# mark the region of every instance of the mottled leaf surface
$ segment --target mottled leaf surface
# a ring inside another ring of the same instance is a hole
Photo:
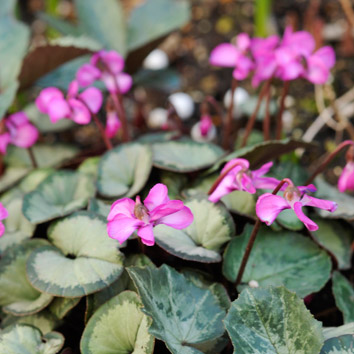
[[[332,289],[337,307],[338,307],[343,314],[344,323],[354,322],[354,289],[352,284],[339,272],[335,271],[332,277]]]
[[[344,335],[337,337],[331,338],[325,341],[324,345],[321,350],[320,354],[350,354],[354,353],[354,335],[352,334],[346,334],[348,335]]]

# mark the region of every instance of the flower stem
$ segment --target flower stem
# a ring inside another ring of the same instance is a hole
[[[263,86],[258,97],[258,100],[254,111],[248,121],[243,138],[241,146],[242,147],[246,146],[248,138],[252,130],[256,120],[257,115],[261,105],[263,98],[267,91],[270,84],[271,79],[270,78]]]
[[[238,161],[237,161],[224,171],[216,180],[210,189],[208,193],[208,195],[211,195],[216,189],[221,182],[229,172],[237,166],[240,165],[245,168],[245,167],[242,162]]]
[[[271,94],[271,89],[270,91],[271,86],[270,85],[271,81],[270,81],[268,87],[267,85],[267,90],[265,96],[266,96],[266,100],[265,115],[263,123],[263,127],[264,141],[266,141],[270,140],[270,113],[269,109]]]
[[[308,179],[305,183],[305,185],[312,183],[316,176],[322,172],[327,166],[335,157],[342,149],[348,146],[354,146],[354,141],[349,140],[345,140],[347,141],[344,141],[340,144],[337,147],[333,152],[329,154],[317,168],[314,172]]]
[[[235,105],[234,100],[234,96],[237,86],[237,81],[233,77],[231,85],[231,99],[230,104],[228,108],[226,119],[224,122],[223,129],[223,148],[227,150],[229,150],[231,145],[231,136],[232,122],[234,107]]]
[[[279,140],[281,139],[282,129],[282,118],[285,106],[285,99],[288,93],[290,85],[290,81],[284,81],[283,89],[282,90],[282,94],[280,102],[280,106],[277,117],[276,135],[276,139]]]
[[[34,169],[38,168],[38,164],[35,157],[32,147],[28,147],[27,149],[31,162],[32,165]]]
[[[261,221],[258,217],[257,219],[253,229],[244,254],[241,263],[235,283],[235,287],[237,288],[242,279],[243,274],[248,261],[248,259],[252,249],[261,224]],[[290,185],[294,185],[290,179],[286,178],[282,180],[281,181],[273,191],[272,194],[274,195],[278,193],[278,192],[286,182]]]
[[[93,119],[96,125],[99,130],[105,145],[107,149],[107,150],[111,150],[113,148],[112,144],[110,140],[107,136],[105,132],[105,130],[102,124],[96,114],[94,114],[91,112]]]
[[[126,142],[130,141],[130,137],[128,129],[127,119],[124,108],[123,107],[123,98],[119,91],[117,91],[116,94],[111,93],[111,97],[113,101],[115,108],[120,119],[122,124],[122,137],[124,142]]]

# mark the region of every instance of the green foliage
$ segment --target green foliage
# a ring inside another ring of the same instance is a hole
[[[333,284],[332,289],[337,306],[343,313],[344,323],[354,322],[354,289],[352,284],[342,275],[338,272],[336,270],[333,274],[332,279]]]

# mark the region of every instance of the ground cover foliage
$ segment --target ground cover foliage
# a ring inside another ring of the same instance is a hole
[[[37,41],[23,7],[14,0],[4,0],[0,7],[0,221],[0,354],[60,354],[168,353],[188,354],[209,353],[354,353],[354,298],[352,257],[354,241],[354,145],[350,122],[339,137],[326,146],[318,141],[294,134],[285,128],[284,109],[289,87],[305,80],[319,87],[327,87],[335,78],[334,51],[309,33],[287,27],[278,30],[279,35],[261,39],[241,33],[230,43],[220,43],[207,55],[210,65],[233,68],[216,69],[221,76],[227,73],[231,86],[229,102],[223,107],[218,98],[201,91],[194,97],[174,96],[183,79],[176,69],[160,63],[150,66],[145,58],[152,50],[172,37],[182,28],[185,32],[198,7],[188,0],[103,1],[77,0],[67,3],[75,14],[75,20],[60,18],[53,9],[63,1],[55,1],[34,15],[47,25],[47,41]],[[153,118],[148,100],[150,92],[166,97],[161,116]],[[254,96],[241,101],[231,99],[245,79]],[[259,16],[268,17],[268,11],[258,4],[255,28],[259,33],[263,27]]]

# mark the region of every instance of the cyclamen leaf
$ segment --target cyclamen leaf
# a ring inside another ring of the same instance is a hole
[[[325,343],[321,350],[320,354],[352,354],[354,351],[354,335],[350,334],[346,334],[348,335],[344,335],[337,337],[331,338],[325,341]]]
[[[334,271],[332,278],[333,285],[332,289],[337,306],[343,314],[344,323],[354,322],[354,290],[353,286],[343,275],[336,271]]]
[[[222,320],[225,316],[225,312],[220,306],[210,291],[196,286],[172,268],[166,265],[162,265],[159,269],[150,267],[143,268],[133,267],[127,269],[130,276],[133,280],[138,290],[144,305],[142,311],[153,319],[149,332],[166,343],[167,347],[174,353],[183,354],[198,354],[203,353],[199,350],[194,348],[194,346],[217,338],[223,335],[224,331]]]
[[[286,354],[291,353],[295,354],[318,353],[323,345],[323,336],[320,322],[316,321],[306,308],[302,300],[284,287],[272,287],[264,289],[260,288],[256,289],[245,289],[240,295],[238,299],[233,302],[224,323],[234,346],[234,353],[245,354],[255,354],[272,353],[277,354],[282,353]]]

